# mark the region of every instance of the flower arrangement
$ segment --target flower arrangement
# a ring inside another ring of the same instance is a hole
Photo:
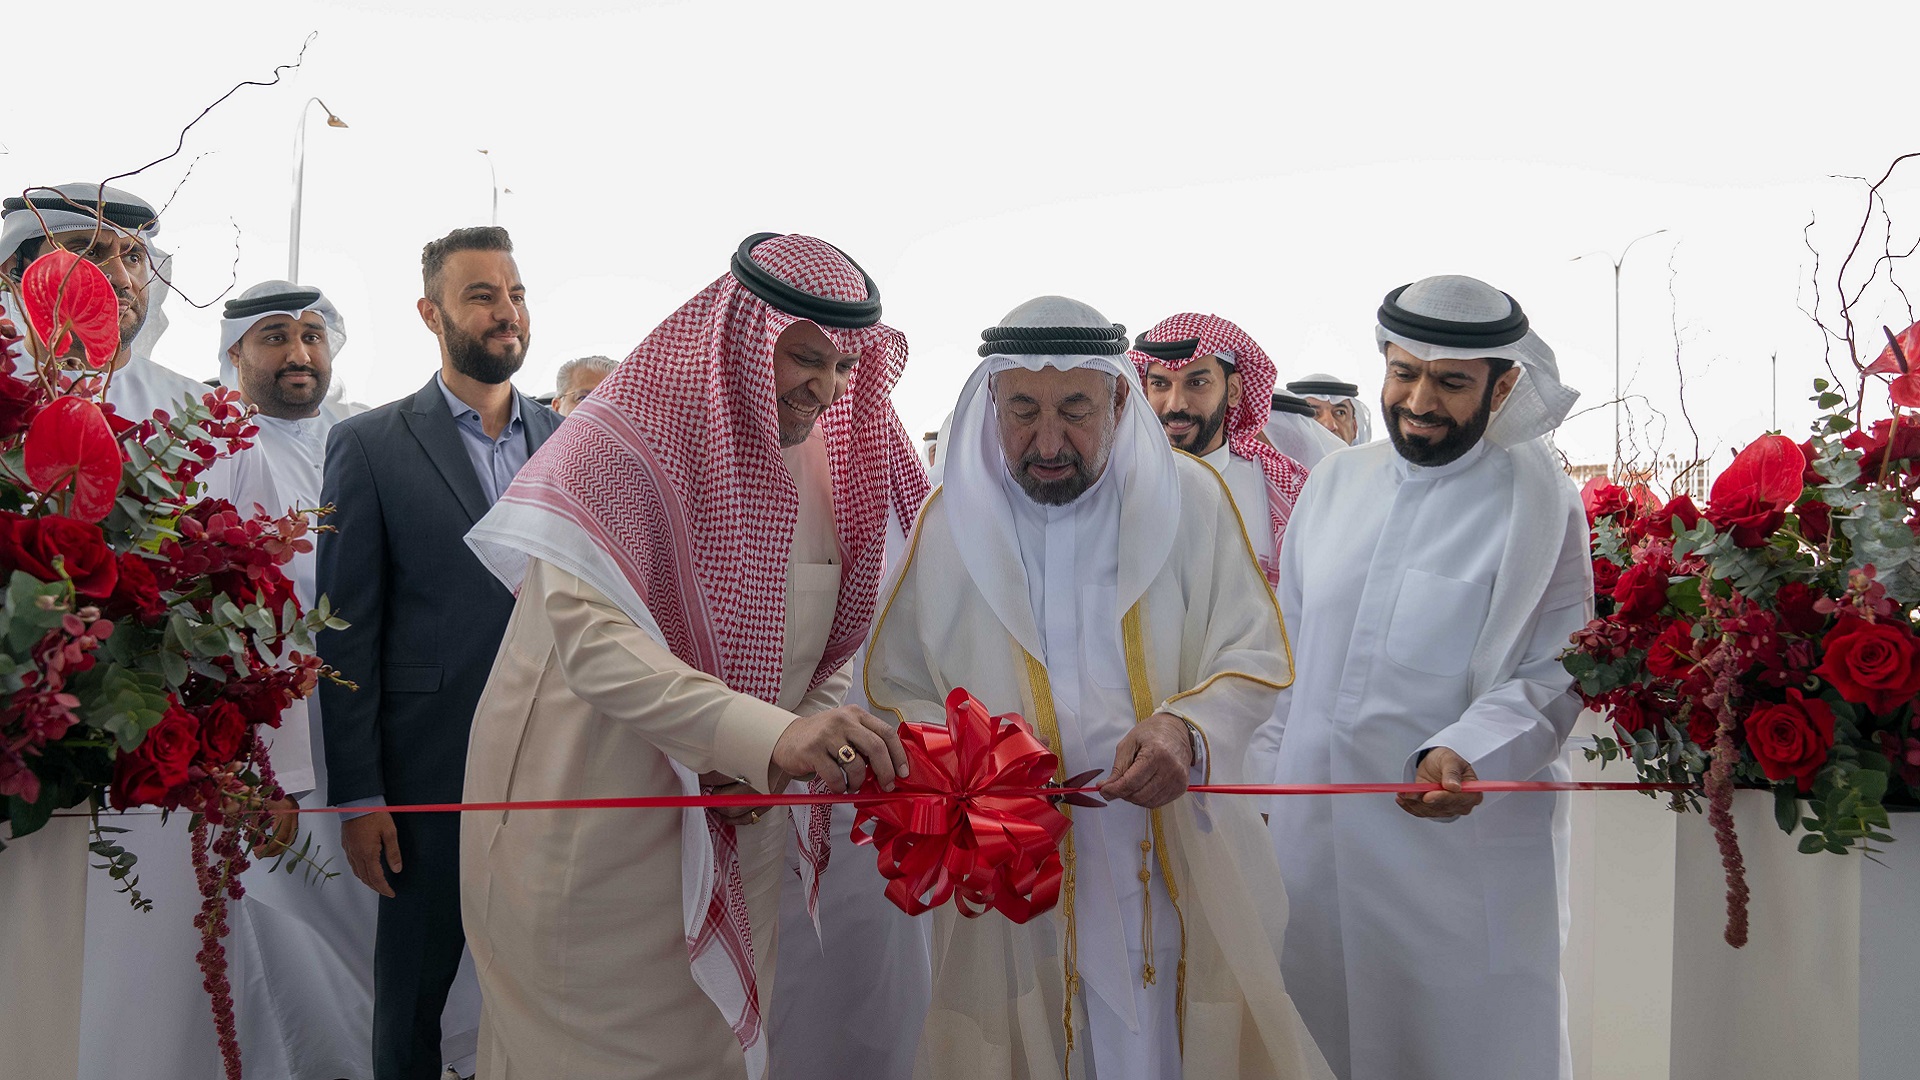
[[[1892,416],[1863,426],[1827,380],[1815,380],[1815,402],[1823,412],[1806,442],[1769,433],[1744,448],[1714,483],[1704,511],[1683,494],[1663,504],[1641,485],[1624,488],[1596,478],[1581,491],[1591,527],[1598,616],[1576,636],[1564,662],[1587,706],[1606,710],[1616,735],[1598,739],[1588,757],[1631,761],[1643,780],[1701,785],[1729,875],[1729,943],[1745,943],[1745,882],[1729,804],[1736,784],[1772,789],[1779,828],[1801,835],[1800,851],[1842,853],[1892,842],[1888,804],[1914,805],[1920,790],[1920,639],[1914,628],[1920,601],[1920,411],[1920,372],[1911,367],[1920,341],[1918,324],[1896,337],[1863,375],[1886,376]],[[1680,796],[1676,809],[1698,808],[1697,797]]]
[[[255,431],[235,391],[220,389],[148,417],[121,417],[102,400],[113,374],[108,364],[120,346],[115,292],[97,266],[56,248],[30,264],[19,283],[14,310],[25,312],[27,326],[0,323],[0,676],[0,817],[16,839],[43,827],[54,813],[85,806],[92,817],[92,851],[136,908],[153,907],[139,892],[134,857],[111,838],[122,830],[100,823],[102,807],[188,812],[203,907],[195,922],[205,939],[200,956],[230,1078],[240,1073],[221,939],[227,902],[239,898],[250,849],[315,868],[307,845],[291,851],[269,808],[283,798],[262,739],[292,701],[310,694],[325,671],[312,652],[312,634],[335,621],[323,602],[304,612],[281,565],[311,546],[309,513],[248,517],[226,502],[204,496],[201,477],[214,463],[247,447]]]

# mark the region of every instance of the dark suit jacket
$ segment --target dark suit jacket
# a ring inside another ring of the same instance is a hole
[[[336,804],[382,795],[390,803],[459,801],[470,725],[514,604],[513,596],[474,556],[463,537],[489,508],[460,432],[435,379],[417,393],[339,422],[329,434],[321,502],[335,508],[317,545],[317,587],[350,628],[321,634],[317,643],[322,659],[359,687],[356,692],[323,680],[320,687],[329,797]],[[530,452],[550,437],[561,417],[523,394],[518,398]]]

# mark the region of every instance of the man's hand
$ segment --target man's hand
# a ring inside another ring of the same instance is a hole
[[[1447,747],[1434,747],[1422,757],[1416,771],[1415,782],[1441,785],[1446,790],[1399,794],[1396,798],[1401,808],[1413,816],[1427,818],[1445,818],[1467,814],[1484,800],[1484,795],[1477,792],[1461,792],[1462,783],[1478,779],[1472,766],[1455,752]]]
[[[366,886],[383,896],[390,898],[396,896],[382,870],[381,860],[384,855],[386,865],[395,875],[403,871],[395,826],[391,814],[382,810],[377,810],[342,823],[342,840],[351,870]]]
[[[1101,788],[1101,794],[1109,799],[1121,799],[1149,809],[1160,808],[1185,794],[1193,761],[1192,743],[1186,723],[1172,714],[1156,713],[1131,729],[1118,745],[1113,771]]]
[[[703,794],[733,795],[752,794],[753,790],[749,784],[737,778],[721,772],[708,772],[701,775],[699,780]],[[771,807],[711,807],[708,812],[718,817],[727,824],[737,826],[755,824]]]
[[[907,756],[893,727],[858,707],[849,705],[799,718],[787,727],[774,746],[771,765],[779,772],[801,780],[817,775],[835,794],[858,790],[870,767],[883,790],[891,790],[896,778],[908,775]]]
[[[268,801],[263,808],[273,814],[271,832],[264,832],[256,838],[253,849],[255,856],[265,859],[276,858],[287,851],[297,832],[298,824],[298,814],[293,812],[299,807],[296,799],[289,797]]]

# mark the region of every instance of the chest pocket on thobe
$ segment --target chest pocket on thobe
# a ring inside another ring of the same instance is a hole
[[[1429,675],[1451,677],[1464,673],[1477,643],[1477,634],[1466,629],[1483,626],[1490,606],[1491,586],[1412,569],[1405,572],[1394,608],[1386,643],[1387,654],[1396,664]]]
[[[1117,607],[1117,588],[1112,586],[1085,586],[1080,589],[1080,654],[1083,667],[1097,685],[1110,689],[1125,689],[1130,686],[1121,637],[1121,619]]]
[[[783,661],[782,702],[796,703],[807,691],[830,635],[841,579],[841,566],[836,563],[797,563],[792,563],[786,623],[787,641]]]

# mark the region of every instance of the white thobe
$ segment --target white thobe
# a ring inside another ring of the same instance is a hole
[[[228,949],[239,1035],[249,1077],[328,1080],[341,1076],[370,1076],[374,938],[378,896],[345,873],[327,882],[308,881],[304,871],[273,873],[268,863],[245,874],[246,894],[231,910]],[[269,480],[228,496],[246,514],[257,504],[272,516],[320,506],[327,436],[342,414],[325,405],[318,416],[293,420],[256,415],[256,445],[232,461],[258,458]],[[272,754],[283,786],[301,795],[303,805],[327,806],[320,702],[317,695],[291,705],[283,719]],[[476,1048],[481,1003],[470,959],[462,964],[442,1016],[442,1057],[469,1072]],[[301,817],[301,838],[331,870],[344,871],[339,816],[318,813]],[[316,600],[315,554],[298,552],[284,568],[304,608]],[[304,782],[289,778],[280,762],[294,757],[288,736],[305,728],[313,765]]]
[[[1237,508],[1251,547],[1263,566],[1272,566],[1276,548],[1272,531],[1268,500],[1268,487],[1264,471],[1258,462],[1235,455],[1224,445],[1201,459],[1221,475]],[[1251,782],[1262,782],[1271,775],[1278,746],[1277,732],[1283,720],[1285,707],[1283,697],[1276,705],[1276,717],[1260,729],[1250,743],[1243,775]],[[1269,799],[1261,798],[1262,812],[1267,812]]]
[[[138,856],[138,890],[154,904],[152,912],[135,912],[116,884],[102,872],[89,873],[80,1037],[80,1077],[135,1075],[215,1076],[221,1067],[215,1032],[196,957],[201,939],[191,922],[202,904],[192,865],[186,815],[174,815],[163,828],[159,816],[118,816],[103,813],[102,825],[129,830],[111,838]],[[184,396],[197,399],[213,388],[143,357],[134,357],[114,372],[105,400],[125,419],[136,422],[150,418],[156,409],[178,416]],[[271,484],[263,463],[245,453],[223,462],[207,477],[210,495],[224,499]],[[305,738],[293,738],[281,772],[284,784],[311,787],[312,771]]]
[[[782,878],[774,994],[770,1008],[770,1080],[837,1080],[848,1076],[909,1077],[931,994],[930,918],[908,916],[883,895],[887,882],[879,873],[873,848],[852,843],[855,808],[849,804],[834,805],[830,863],[818,880],[817,927],[808,913],[806,891],[799,874],[797,847],[788,853],[789,872]],[[887,566],[895,566],[903,558],[910,524],[890,517],[887,539]],[[863,691],[864,649],[852,661],[846,704],[870,707]]]
[[[1202,457],[1203,461],[1220,474],[1238,510],[1254,554],[1263,567],[1272,565],[1276,551],[1268,500],[1268,484],[1265,473],[1259,462],[1233,454],[1224,442],[1221,447]]]
[[[1066,506],[1044,506],[1015,489],[1011,493],[1016,535],[1055,706],[1066,775],[1112,769],[1119,743],[1136,724],[1123,645],[1119,633],[1092,629],[1120,627],[1122,612],[1115,610],[1119,575],[1120,489],[1104,475],[1083,496]],[[1172,1080],[1182,1075],[1175,981],[1165,977],[1143,986],[1144,954],[1141,844],[1151,828],[1147,809],[1116,800],[1100,811],[1076,815],[1078,959],[1082,985],[1079,1000],[1089,1023],[1089,1080]],[[1174,972],[1180,961],[1180,928],[1161,873],[1152,873],[1154,968]]]
[[[1543,533],[1553,569],[1545,593],[1524,617],[1518,661],[1473,691],[1476,644],[1499,629],[1488,617],[1512,520],[1516,463],[1506,450],[1483,441],[1459,460],[1434,469],[1411,466],[1385,443],[1328,457],[1305,487],[1285,544],[1278,594],[1294,642],[1297,682],[1282,698],[1277,783],[1406,781],[1421,750],[1446,745],[1470,762],[1481,779],[1518,780],[1565,777],[1559,754],[1579,709],[1558,656],[1587,617],[1586,531],[1577,513],[1524,526]],[[1559,961],[1563,891],[1556,882],[1556,797],[1548,793],[1493,797],[1465,817],[1446,821],[1412,818],[1389,796],[1289,797],[1273,800],[1271,829],[1292,908],[1282,967],[1313,1035],[1342,1080],[1549,1080],[1566,1070]]]

